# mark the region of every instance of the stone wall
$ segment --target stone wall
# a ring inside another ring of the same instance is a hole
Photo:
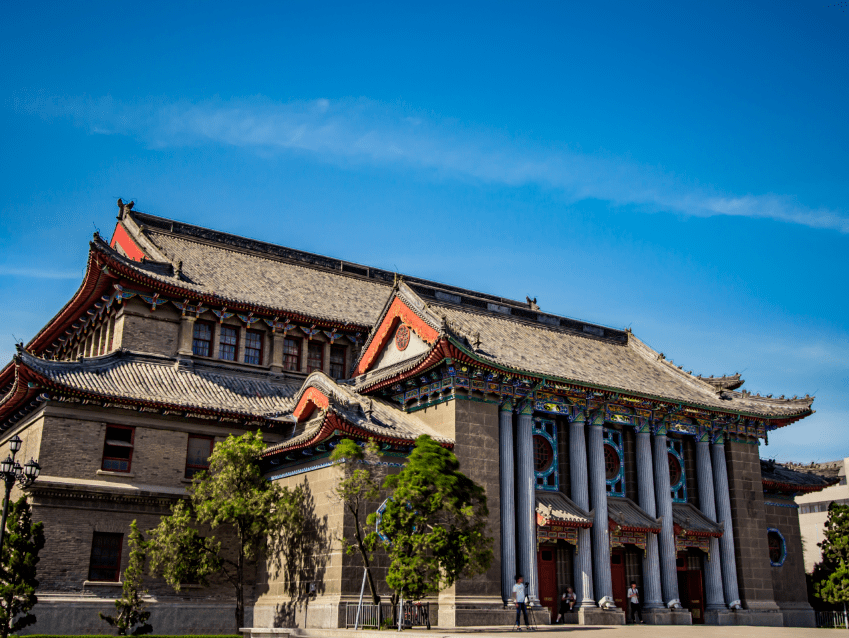
[[[781,501],[767,494],[765,508],[767,528],[777,529],[785,539],[786,556],[782,566],[771,566],[771,573],[775,600],[783,612],[785,626],[815,626],[814,613],[808,602],[801,534],[798,514],[798,510],[792,501]]]

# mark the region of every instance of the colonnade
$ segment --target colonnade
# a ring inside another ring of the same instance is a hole
[[[537,548],[532,403],[526,400],[515,415],[512,402],[506,401],[500,411],[500,464],[502,597],[505,602],[511,597],[515,574],[521,574],[527,583],[531,600],[538,600]],[[613,603],[604,448],[603,416],[579,414],[569,424],[569,466],[572,502],[593,514],[593,527],[579,529],[574,563],[574,587],[579,607],[594,607]],[[662,520],[660,534],[649,534],[643,561],[643,607],[647,610],[679,606],[675,542],[669,469],[667,430],[661,422],[653,429],[646,423],[636,430],[636,465],[639,506],[651,516]],[[700,507],[703,514],[723,527],[723,537],[711,539],[709,560],[705,561],[706,610],[717,610],[739,604],[730,502],[724,444],[721,437],[712,442],[706,434],[696,440],[696,465]],[[514,460],[514,430],[516,456]]]

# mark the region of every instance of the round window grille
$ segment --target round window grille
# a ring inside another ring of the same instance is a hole
[[[543,436],[536,435],[533,437],[534,445],[534,467],[536,472],[544,472],[551,467],[554,457],[553,449],[549,441]]]
[[[612,446],[608,444],[604,444],[604,457],[606,477],[607,480],[612,480],[618,477],[620,471],[621,463],[618,451]]]
[[[770,530],[768,533],[768,549],[770,562],[772,566],[781,566],[783,563],[786,556],[786,547],[785,542],[781,534],[776,530]]]
[[[410,330],[407,325],[402,323],[397,329],[395,336],[395,340],[396,346],[400,352],[405,350],[409,344],[410,338]]]
[[[678,458],[674,455],[668,452],[668,457],[670,481],[670,486],[673,487],[680,483],[682,476],[682,468]]]

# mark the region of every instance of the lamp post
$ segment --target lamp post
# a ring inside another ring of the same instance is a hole
[[[14,458],[22,445],[22,439],[16,434],[9,442],[10,449],[12,454],[0,463],[0,474],[5,484],[5,496],[3,505],[2,520],[0,524],[0,551],[2,551],[9,503],[11,491],[17,481],[22,488],[29,487],[37,478],[41,469],[38,462],[32,459],[22,467]]]

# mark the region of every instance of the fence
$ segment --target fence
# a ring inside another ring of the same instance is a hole
[[[358,603],[348,602],[346,606],[346,628],[353,628],[356,624],[363,628],[379,628],[382,621],[393,621],[393,605],[389,602],[382,602],[378,605],[363,603],[360,609],[359,620],[357,624],[357,615]],[[419,626],[431,627],[429,613],[429,603],[415,603],[405,602],[403,606],[402,619],[402,627],[409,628]]]
[[[816,611],[816,623],[817,627],[826,628],[847,628],[847,613],[844,611]]]

